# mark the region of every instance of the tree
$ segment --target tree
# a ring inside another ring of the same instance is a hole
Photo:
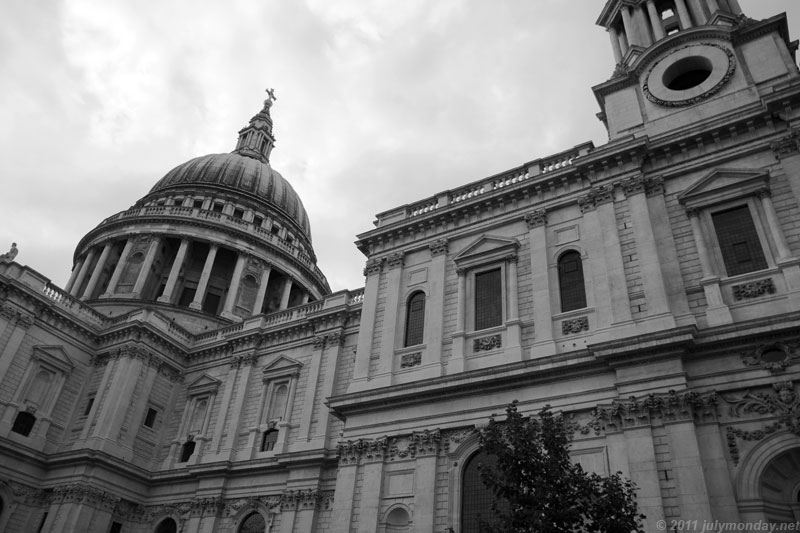
[[[643,531],[640,520],[645,517],[638,513],[633,483],[623,478],[620,473],[605,477],[585,472],[580,465],[571,463],[569,452],[572,432],[563,417],[554,415],[546,405],[537,416],[524,417],[520,414],[515,401],[506,408],[506,420],[498,421],[492,415],[488,425],[479,431],[480,448],[497,462],[488,461],[479,466],[482,481],[497,496],[493,507],[494,517],[491,521],[481,520],[482,530],[490,532],[517,533],[533,532],[542,533],[586,532],[595,533],[627,533]]]

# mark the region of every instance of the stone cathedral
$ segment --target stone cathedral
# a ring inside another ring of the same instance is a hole
[[[273,145],[272,96],[241,131],[234,152],[197,157],[172,169],[129,209],[104,219],[77,244],[70,281],[62,288],[8,254],[0,259],[0,529],[9,532],[171,533],[475,532],[492,499],[477,477],[480,456],[475,429],[516,398],[525,414],[549,404],[569,417],[574,434],[572,457],[591,473],[621,472],[634,481],[647,532],[676,529],[681,521],[745,523],[796,523],[800,518],[800,80],[785,14],[759,21],[747,17],[735,0],[607,0],[596,23],[607,30],[617,68],[593,89],[610,139],[601,147],[589,142],[376,215],[374,226],[358,236],[357,245],[366,257],[363,288],[333,292],[316,263],[309,213],[288,181],[269,165]]]

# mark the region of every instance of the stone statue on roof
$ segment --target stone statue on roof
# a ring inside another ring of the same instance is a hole
[[[10,250],[7,253],[0,255],[0,262],[5,263],[12,262],[18,253],[18,249],[16,243],[12,243]]]

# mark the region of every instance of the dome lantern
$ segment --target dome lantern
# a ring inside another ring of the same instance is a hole
[[[266,89],[268,96],[264,101],[264,105],[260,112],[253,116],[246,127],[239,131],[239,137],[234,153],[255,159],[264,163],[268,163],[270,154],[275,144],[275,138],[272,131],[273,123],[270,114],[270,109],[274,101],[277,99],[274,93],[274,89]]]

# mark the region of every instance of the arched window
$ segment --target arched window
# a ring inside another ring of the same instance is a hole
[[[20,434],[24,436],[28,436],[32,430],[36,421],[36,417],[31,413],[24,411],[18,413],[14,421],[11,431]]]
[[[464,467],[462,481],[461,522],[461,533],[478,533],[483,530],[480,526],[480,520],[491,522],[494,514],[491,508],[492,504],[495,500],[495,495],[482,482],[478,466],[480,464],[494,464],[495,458],[482,452],[478,452],[468,459]]]
[[[585,285],[581,258],[579,253],[575,251],[568,251],[561,255],[558,261],[558,273],[561,304],[561,312],[569,311],[586,307],[586,298]]]
[[[405,341],[404,346],[414,346],[423,342],[425,305],[425,294],[419,291],[412,294],[408,300],[407,307]]]
[[[281,420],[285,417],[288,398],[288,383],[282,383],[278,384],[275,384],[272,393],[268,414],[267,421],[277,420]]]
[[[241,524],[238,530],[241,533],[264,533],[266,530],[266,523],[262,515],[258,512],[254,512],[248,516]]]
[[[177,525],[174,519],[170,518],[164,518],[158,525],[155,530],[155,533],[177,533]]]

